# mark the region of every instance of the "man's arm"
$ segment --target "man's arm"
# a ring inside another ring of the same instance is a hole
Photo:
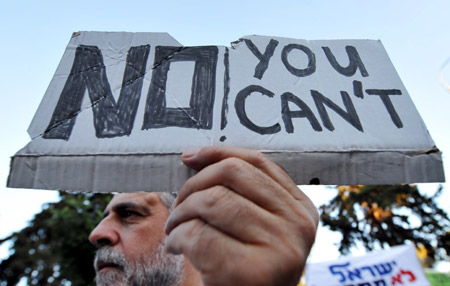
[[[205,147],[198,150],[191,150],[183,153],[182,159],[185,164],[199,172],[188,180],[180,190],[175,207],[166,224],[166,233],[168,234],[167,249],[173,253],[183,253],[201,273],[204,285],[297,285],[306,262],[307,257],[314,241],[318,222],[318,212],[310,200],[280,167],[266,158],[263,154],[257,151],[235,148],[213,147]]]

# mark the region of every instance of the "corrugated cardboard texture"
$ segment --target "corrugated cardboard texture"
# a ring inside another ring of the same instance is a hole
[[[180,155],[163,155],[105,156],[16,156],[12,159],[11,171],[8,187],[25,188],[104,192],[163,191],[178,191],[187,179],[194,173],[181,163]],[[269,158],[284,168],[297,184],[324,184],[328,185],[357,184],[396,184],[420,182],[443,182],[444,176],[440,152],[428,154],[408,154],[397,152],[349,152],[347,153],[267,153]]]

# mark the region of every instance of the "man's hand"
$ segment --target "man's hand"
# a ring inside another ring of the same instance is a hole
[[[180,190],[175,207],[166,224],[166,232],[169,236],[167,242],[167,250],[173,253],[183,253],[201,273],[204,285],[224,286],[237,285],[297,285],[306,262],[307,257],[314,241],[318,220],[318,212],[310,200],[280,167],[266,158],[263,154],[257,151],[234,148],[214,147],[205,147],[198,150],[191,150],[183,153],[182,159],[185,164],[199,172],[188,180]]]

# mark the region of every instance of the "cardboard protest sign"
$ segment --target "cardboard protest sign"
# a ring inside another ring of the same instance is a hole
[[[370,253],[366,255],[357,257],[350,257],[328,262],[316,263],[308,264],[306,268],[306,284],[309,286],[396,286],[404,285],[415,286],[429,286],[430,284],[422,268],[418,259],[413,245],[394,246],[389,250]]]
[[[13,156],[8,187],[94,191],[177,190],[191,173],[181,162],[179,154],[187,148],[211,145],[237,146],[261,150],[286,170],[298,184],[381,184],[444,181],[441,156],[380,42],[371,40],[325,40],[313,41],[261,36],[247,36],[233,43],[231,47],[213,46],[184,47],[166,33],[127,33],[81,32],[73,35],[54,76],[29,128],[32,141]]]

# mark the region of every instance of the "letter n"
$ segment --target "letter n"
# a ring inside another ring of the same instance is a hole
[[[363,128],[357,113],[351,100],[349,96],[345,91],[341,91],[341,97],[344,104],[346,110],[342,109],[335,103],[328,98],[323,95],[319,92],[311,89],[311,94],[313,98],[324,126],[330,131],[334,131],[334,126],[331,121],[325,106],[327,106],[338,114],[342,118],[349,123],[355,128],[361,132],[363,132]]]
[[[175,126],[187,128],[208,129],[212,129],[213,115],[213,107],[215,95],[215,84],[218,49],[216,46],[195,47],[177,47],[157,46],[155,49],[155,61],[151,84],[149,90],[142,129],[158,128],[162,128],[170,126]],[[171,62],[194,61],[195,65],[192,79],[191,94],[185,96],[190,96],[189,107],[166,108],[166,86]]]
[[[104,138],[129,135],[132,130],[142,87],[148,55],[150,50],[150,45],[131,47],[128,53],[121,91],[117,104],[113,96],[107,77],[102,54],[99,48],[94,46],[79,45],[76,50],[72,68],[58,101],[50,122],[43,136],[47,139],[60,139],[69,140],[77,116],[80,112],[83,98],[87,89],[92,106],[96,136],[100,138]]]
[[[291,93],[286,92],[281,95],[282,117],[285,124],[285,128],[288,133],[293,133],[294,129],[292,121],[292,118],[298,117],[303,118],[307,118],[309,121],[312,127],[315,131],[322,131],[322,128],[311,110],[305,102]],[[291,111],[289,107],[289,101],[300,107],[301,110]]]

